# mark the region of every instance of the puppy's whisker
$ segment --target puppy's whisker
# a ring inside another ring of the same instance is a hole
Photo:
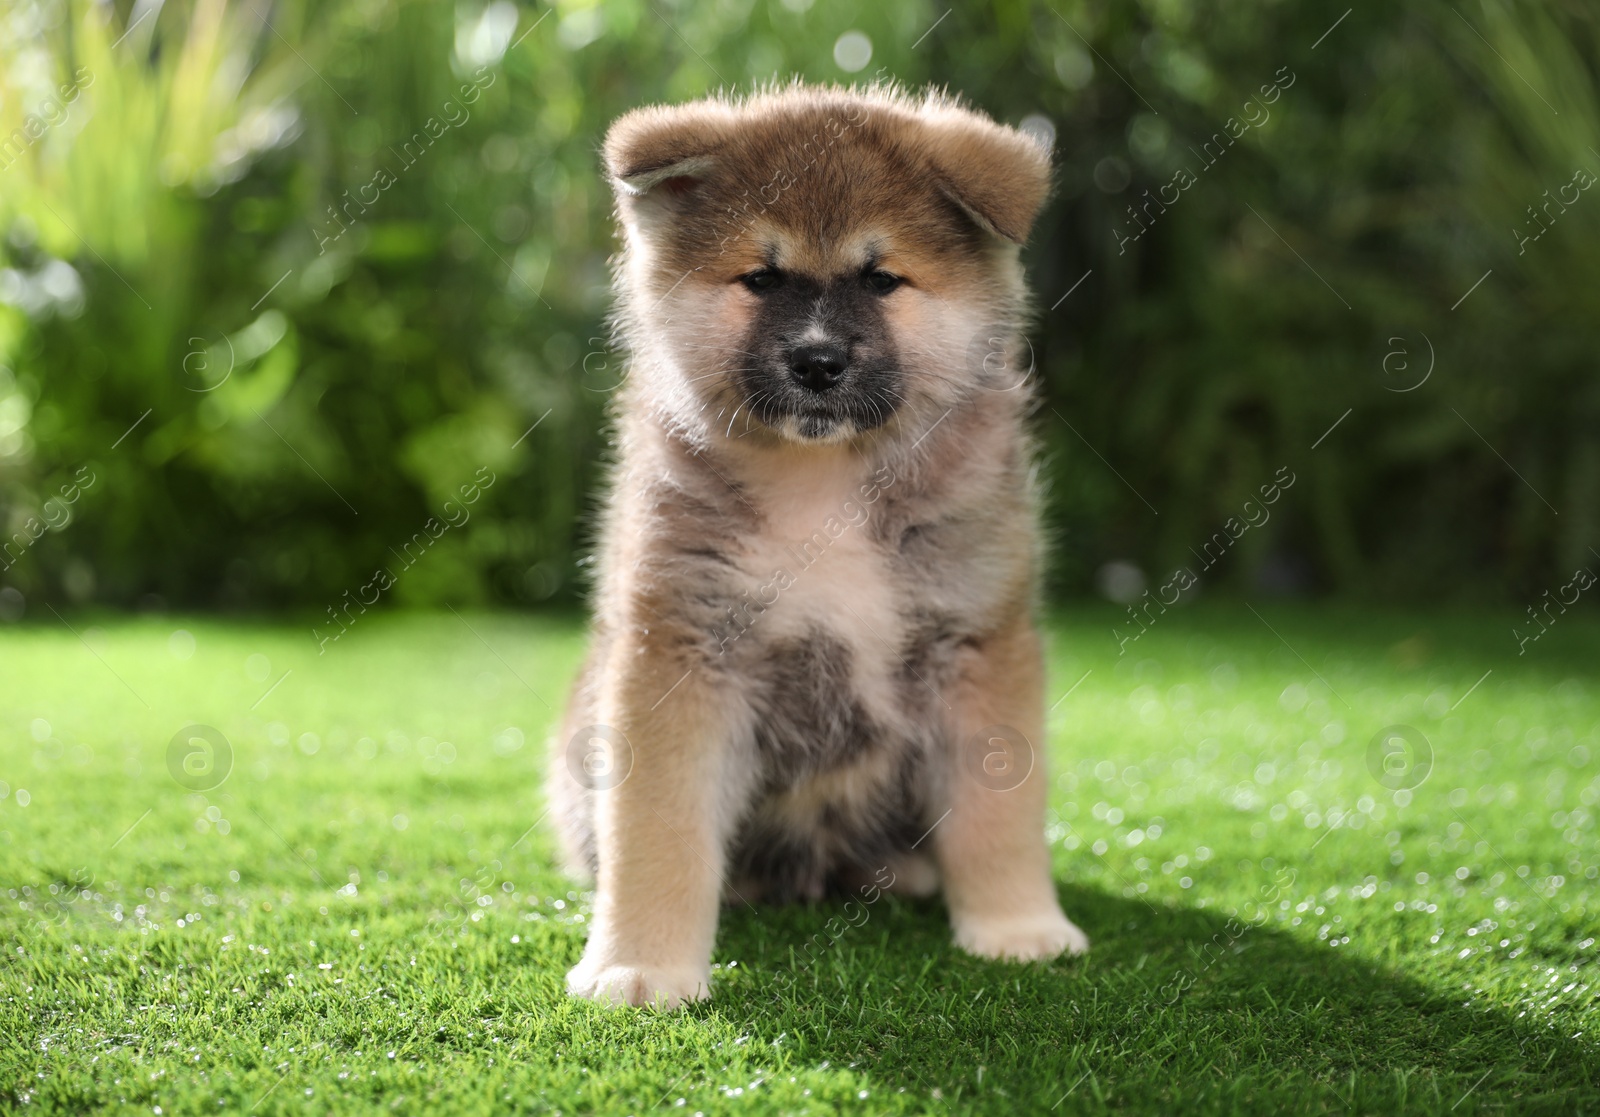
[[[685,380],[685,384],[691,384],[715,377],[747,372],[760,372],[760,368],[731,368],[727,369],[721,369]]]
[[[686,343],[682,347],[686,349],[708,350],[735,353],[760,360],[760,354],[744,349],[735,347],[717,346],[702,344]]]
[[[745,428],[738,437],[742,438],[748,435],[753,429],[751,424],[755,417],[756,410],[771,398],[771,394],[764,388],[750,401],[750,409],[747,413]]]

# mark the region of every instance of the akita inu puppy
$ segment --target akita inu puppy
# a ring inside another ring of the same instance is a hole
[[[981,956],[1027,960],[1086,950],[1087,937],[1060,911],[1042,831],[1046,792],[1041,645],[1033,623],[1039,555],[1030,443],[1023,428],[1031,393],[1016,359],[1028,300],[1018,252],[1049,189],[1049,153],[1031,138],[941,96],[798,86],[630,113],[614,124],[603,146],[626,243],[616,267],[618,333],[630,359],[615,413],[617,455],[599,548],[592,647],[552,753],[551,795],[569,863],[597,879],[587,950],[567,979],[572,994],[619,1003],[672,1005],[706,996],[720,901],[809,899],[874,878],[920,894],[942,887],[959,946]]]

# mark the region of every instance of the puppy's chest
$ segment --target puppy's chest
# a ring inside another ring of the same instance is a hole
[[[759,531],[744,540],[739,568],[740,580],[756,589],[742,594],[754,622],[749,633],[759,644],[771,646],[819,639],[839,645],[848,652],[861,678],[877,675],[885,660],[893,661],[906,636],[906,615],[914,605],[914,587],[906,585],[895,554],[875,538],[873,514],[880,509],[854,502],[794,499],[768,513]]]
[[[796,502],[765,518],[762,531],[743,540],[737,579],[744,587],[718,641],[723,662],[752,712],[756,743],[768,781],[782,787],[837,768],[882,767],[919,720],[918,704],[905,688],[907,645],[915,640],[910,630],[915,588],[905,585],[892,552],[874,537],[871,513],[862,506]]]

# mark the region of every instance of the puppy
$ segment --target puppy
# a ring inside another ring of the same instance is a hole
[[[616,267],[618,333],[631,358],[615,414],[617,458],[600,539],[592,646],[553,749],[551,797],[569,866],[597,879],[588,947],[566,981],[571,994],[619,1004],[671,1006],[706,997],[719,902],[811,900],[872,878],[918,894],[942,887],[958,945],[979,956],[1025,960],[1085,951],[1088,939],[1059,909],[1042,832],[1045,796],[1041,644],[1032,621],[1039,561],[1030,446],[1023,429],[1030,389],[1015,357],[1028,300],[1017,254],[1049,189],[1049,154],[1029,138],[939,95],[792,86],[750,96],[636,110],[616,121],[603,145],[626,243]]]

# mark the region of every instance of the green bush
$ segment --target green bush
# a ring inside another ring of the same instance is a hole
[[[1535,595],[1595,558],[1600,510],[1600,379],[1596,379],[1599,200],[1575,184],[1600,173],[1595,17],[1585,9],[1485,2],[1434,10],[1274,4],[1211,11],[1161,0],[1135,4],[858,5],[822,0],[530,5],[345,0],[254,5],[195,0],[155,8],[73,2],[14,4],[0,38],[0,421],[0,583],[45,600],[335,607],[389,566],[394,602],[541,601],[575,593],[606,448],[604,410],[622,363],[604,339],[612,213],[595,154],[607,123],[629,107],[777,78],[948,84],[1000,119],[1054,132],[1059,186],[1027,256],[1041,312],[1035,335],[1057,593],[1085,593],[1108,560],[1132,560],[1156,583],[1185,564],[1222,589],[1467,598]],[[413,568],[393,571],[400,550],[484,469],[495,479]],[[1244,503],[1284,467],[1297,479],[1260,525],[1239,532]],[[872,58],[850,74],[834,58],[845,31],[865,33]],[[1238,540],[1208,569],[1202,557],[1218,532]]]

